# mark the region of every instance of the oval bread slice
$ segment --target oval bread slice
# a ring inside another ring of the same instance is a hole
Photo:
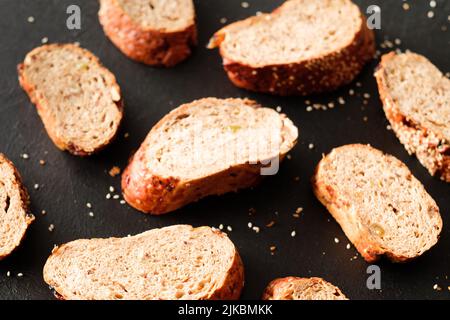
[[[410,154],[415,154],[423,166],[427,168],[431,175],[436,175],[446,182],[450,182],[450,80],[425,57],[414,53],[397,54],[393,52],[383,56],[381,62],[375,75],[386,116],[398,138]]]
[[[333,90],[351,82],[375,53],[374,34],[367,26],[365,18],[357,6],[349,0],[289,0],[271,14],[264,14],[233,23],[218,31],[210,42],[209,48],[219,47],[225,69],[230,79],[236,86],[254,91],[282,95],[305,95]]]
[[[191,53],[192,49],[197,43],[197,30],[195,20],[195,8],[192,0],[100,0],[99,18],[105,33],[112,42],[127,56],[136,61],[155,66],[173,66],[185,60]]]
[[[267,287],[263,295],[263,300],[348,300],[339,288],[320,278],[309,278],[287,277],[273,280]]]
[[[113,74],[106,69],[92,53],[73,44],[51,44],[36,48],[26,55],[24,62],[18,66],[19,80],[21,85],[37,108],[38,112],[51,139],[62,150],[66,150],[75,155],[86,156],[100,150],[110,143],[115,136],[122,118],[123,103],[119,87]]]
[[[254,101],[238,99],[224,99],[206,98],[183,105],[169,113],[152,129],[124,172],[122,178],[122,190],[126,201],[135,208],[146,213],[160,214],[169,212],[209,195],[218,195],[255,185],[263,175],[271,175],[277,173],[279,162],[296,143],[299,131],[286,116],[268,108],[263,108]]]
[[[127,300],[169,300],[238,299],[242,290],[244,279],[243,266],[239,255],[234,245],[224,233],[208,227],[193,228],[187,225],[176,225],[160,229],[154,229],[132,237],[103,239],[77,240],[55,248],[44,266],[44,279],[55,291],[58,297],[63,299],[102,300],[122,299]]]
[[[427,192],[423,186],[412,174],[405,164],[393,156],[384,154],[380,151],[369,146],[356,144],[343,146],[335,149],[320,161],[313,179],[313,188],[317,197],[327,208],[342,228],[346,235],[366,261],[373,262],[383,255],[395,262],[403,262],[419,256],[436,244],[442,229],[442,221],[437,204]]]
[[[11,254],[19,245],[24,237],[29,226],[34,220],[34,216],[30,213],[29,206],[29,197],[27,192],[21,181],[21,177],[11,161],[8,160],[4,155],[0,153],[0,260]]]

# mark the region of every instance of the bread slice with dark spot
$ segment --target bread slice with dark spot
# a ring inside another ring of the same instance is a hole
[[[198,200],[209,195],[219,195],[256,185],[264,175],[276,174],[279,164],[286,154],[295,146],[299,131],[288,118],[272,109],[262,107],[252,100],[206,98],[183,105],[166,115],[150,132],[122,175],[122,189],[125,200],[135,208],[146,213],[161,214],[173,211],[187,204]]]
[[[176,225],[160,229],[154,229],[135,236],[120,238],[77,240],[55,248],[46,263],[43,271],[44,279],[55,291],[59,298],[70,300],[179,300],[233,300],[239,298],[244,282],[244,272],[241,259],[234,245],[224,233],[208,227],[193,228],[187,225]]]
[[[195,19],[195,8],[192,0],[100,0],[99,18],[105,33],[108,37],[125,55],[134,60],[149,65],[171,67],[181,62],[191,55],[192,49],[197,43],[197,31]]]
[[[373,56],[375,52],[374,32],[367,27],[365,18],[357,6],[349,0],[289,0],[271,14],[264,14],[233,23],[218,31],[211,40],[209,48],[219,47],[225,69],[231,81],[238,87],[254,91],[279,95],[306,95],[334,90],[341,86],[349,83],[359,74],[363,67]]]
[[[263,300],[348,300],[344,294],[342,293],[340,289],[328,282],[320,278],[313,277],[313,278],[287,277],[273,280],[267,287],[263,295]]]
[[[442,229],[442,221],[437,204],[427,192],[423,186],[412,174],[406,165],[396,158],[366,145],[355,144],[343,146],[335,149],[320,161],[313,179],[313,189],[316,196],[327,208],[342,228],[346,235],[366,261],[373,262],[384,255],[394,262],[404,262],[420,256],[436,244]]]
[[[59,149],[66,150],[75,155],[83,156],[90,155],[100,150],[110,143],[116,135],[122,118],[123,110],[123,102],[120,89],[113,74],[103,66],[97,58],[92,53],[73,44],[51,44],[36,48],[26,55],[24,62],[18,66],[19,80],[21,85],[35,105],[49,136]]]
[[[397,54],[393,52],[383,56],[380,64],[375,74],[385,113],[395,133],[410,154],[415,154],[423,166],[427,168],[431,175],[439,177],[446,182],[450,182],[450,79],[446,78],[426,57],[413,53]]]
[[[11,254],[19,245],[24,237],[29,226],[34,220],[34,216],[30,213],[29,204],[29,197],[27,192],[21,181],[21,177],[11,161],[7,159],[4,155],[0,153],[0,261]]]

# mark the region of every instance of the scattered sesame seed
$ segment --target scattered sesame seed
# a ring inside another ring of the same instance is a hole
[[[402,6],[405,11],[408,11],[410,9],[410,5],[409,4],[405,2]]]
[[[369,93],[364,93],[363,96],[365,99],[370,99],[370,97],[371,97]]]
[[[39,184],[35,183],[37,184],[34,184],[34,188],[35,190],[39,189]]]
[[[51,233],[54,229],[56,227],[52,224],[50,224],[48,228],[48,229]]]
[[[339,239],[338,238],[334,238],[334,242],[337,243],[339,243]]]
[[[296,214],[300,214],[303,210],[303,209],[304,208],[301,207],[297,208],[295,212]]]
[[[391,129],[392,131],[392,126],[391,125],[387,125],[386,128],[386,129],[390,131]]]
[[[227,22],[227,18],[223,17],[220,19],[220,23],[223,24],[225,24]]]
[[[322,255],[326,255],[326,252],[322,252]]]
[[[277,106],[276,109],[277,112],[281,112],[282,111],[282,107],[281,106]]]
[[[18,272],[17,277],[23,277],[23,273],[19,273]]]
[[[289,161],[290,160],[292,159],[292,156],[289,154],[287,154],[286,157]]]
[[[87,202],[89,203],[86,203],[87,208],[92,208],[92,207],[91,203]]]
[[[346,248],[348,251],[351,247],[352,246],[348,243],[346,246]]]
[[[94,213],[93,212],[89,212],[89,216],[92,217],[94,217]]]
[[[20,156],[24,159],[29,159],[29,155],[26,153],[25,153]]]
[[[368,117],[366,116],[364,116],[363,119],[364,122],[367,122],[368,121]]]
[[[274,226],[275,224],[275,220],[274,222],[273,220],[269,222],[266,226],[266,227],[270,228]]]
[[[270,251],[272,251],[272,252],[276,250],[276,246],[270,246]]]
[[[227,229],[230,233],[232,231],[232,227],[231,226],[227,226]]]
[[[349,95],[352,96],[355,94],[355,91],[352,89],[349,90]]]
[[[260,11],[257,11],[255,15],[258,16],[262,15],[264,13]]]
[[[106,199],[110,199],[111,198],[111,194],[109,192],[106,196]]]
[[[44,166],[46,164],[45,160],[39,160],[39,164],[42,166]]]
[[[313,111],[313,108],[310,106],[309,105],[306,109],[307,112],[309,112]]]
[[[332,109],[336,106],[335,105],[333,102],[329,102],[328,105],[329,108]]]
[[[44,37],[41,39],[41,43],[44,44],[48,43],[48,37]]]
[[[41,215],[46,215],[47,214],[46,210],[42,210],[41,213]]]
[[[314,144],[310,143],[308,146],[308,147],[310,150],[314,149]]]
[[[8,276],[6,277],[10,277],[11,273],[10,271],[7,271],[6,275]]]
[[[338,99],[338,103],[341,105],[344,105],[345,103],[345,99],[343,97],[339,97]]]
[[[243,8],[249,8],[249,6],[250,6],[248,2],[242,2],[241,5]]]
[[[120,200],[120,204],[124,205],[126,202],[125,200]]]
[[[113,199],[117,200],[118,198],[119,200],[120,196],[116,194],[116,195],[113,196]]]
[[[118,166],[114,166],[108,171],[110,172],[108,172],[111,177],[114,177],[120,174],[121,170]]]
[[[249,229],[251,229],[253,226],[254,225],[250,222],[247,224]]]
[[[305,100],[305,104],[310,105],[311,103],[311,101],[309,100]]]
[[[219,230],[223,230],[224,226],[225,225],[221,224],[219,226]]]
[[[114,187],[112,185],[111,187],[110,185],[109,190],[111,193],[115,191]]]
[[[296,231],[292,231],[291,233],[291,237],[295,237],[296,235]]]
[[[399,38],[396,38],[394,41],[395,44],[397,45],[401,45],[402,42],[401,41]]]
[[[124,138],[128,138],[130,135],[128,132],[124,134]]]
[[[252,229],[257,233],[261,232],[260,231],[260,228],[256,226],[255,225]]]
[[[442,289],[438,284],[434,284],[433,289],[437,291],[441,291]]]
[[[30,23],[34,23],[35,19],[33,16],[29,16],[27,19],[28,22]]]
[[[433,11],[428,11],[427,15],[428,19],[429,17],[430,19],[434,17],[434,15],[435,15]]]
[[[435,0],[431,0],[430,2],[430,6],[431,8],[435,8],[437,6],[437,2]]]

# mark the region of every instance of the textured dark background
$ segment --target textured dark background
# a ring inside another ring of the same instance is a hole
[[[250,8],[243,8],[240,0],[195,0],[201,44],[188,61],[172,69],[157,69],[134,63],[123,56],[104,35],[97,19],[98,2],[90,0],[0,0],[0,148],[18,167],[31,194],[32,209],[37,218],[20,248],[0,264],[0,299],[53,299],[52,294],[42,279],[42,268],[54,245],[80,238],[122,236],[139,233],[152,228],[181,223],[216,226],[223,224],[234,229],[228,234],[240,250],[246,269],[246,282],[243,299],[258,299],[267,283],[274,278],[290,275],[323,277],[337,285],[352,299],[449,299],[450,271],[450,212],[449,185],[431,177],[415,158],[409,157],[392,132],[386,129],[387,123],[379,101],[373,73],[376,62],[370,64],[356,80],[362,83],[361,89],[354,84],[328,95],[307,98],[314,102],[326,103],[344,96],[347,103],[332,110],[307,112],[304,98],[281,98],[245,92],[232,86],[224,74],[218,52],[204,49],[209,37],[222,26],[220,19],[226,17],[229,22],[252,15],[257,11],[270,11],[283,1],[249,0]],[[300,129],[300,141],[292,153],[292,159],[284,162],[278,175],[266,179],[258,188],[220,197],[211,197],[167,215],[159,217],[146,216],[115,200],[105,200],[110,184],[118,190],[120,177],[112,178],[106,172],[114,165],[124,167],[130,154],[136,149],[153,125],[166,113],[182,103],[207,96],[222,97],[250,97],[267,106],[280,106]],[[402,159],[425,186],[440,206],[444,224],[441,240],[433,249],[412,263],[398,266],[381,260],[382,291],[366,289],[366,263],[360,258],[350,261],[357,251],[346,248],[348,241],[339,227],[312,194],[309,180],[321,155],[336,146],[356,142],[369,143]],[[30,49],[40,45],[42,37],[48,37],[50,42],[80,42],[82,46],[92,51],[117,77],[125,98],[125,119],[118,140],[99,155],[88,158],[78,158],[57,150],[49,139],[35,109],[19,86],[17,79],[16,66]],[[356,2],[365,10],[368,5],[378,3],[382,9],[382,30],[377,31],[378,45],[386,40],[401,39],[400,49],[410,49],[425,55],[445,72],[450,71],[450,21],[450,1],[439,0],[434,19],[428,19],[429,1],[407,1],[411,10],[405,11],[401,1],[361,0]],[[65,28],[66,9],[69,4],[79,4],[82,10],[82,30],[70,31]],[[246,227],[249,221],[261,227],[259,235]],[[294,219],[292,215],[298,206],[304,208],[301,219]],[[86,202],[92,203],[95,218],[89,217]],[[277,225],[270,229],[263,226],[274,219]],[[371,95],[366,106],[363,102],[363,92]],[[269,249],[272,244],[278,248],[272,257]],[[358,94],[351,97],[347,94],[352,87]],[[434,283],[442,286],[442,291],[433,290]],[[28,161],[20,157],[22,153],[30,154]],[[256,214],[249,216],[249,208],[256,208]],[[27,23],[28,16],[36,18],[34,23]],[[54,232],[48,230],[49,224],[55,224]],[[45,160],[47,164],[40,167],[39,159]],[[312,151],[308,147],[310,142],[316,146]],[[297,234],[295,238],[289,236],[294,229]],[[41,186],[37,191],[32,186],[37,183]],[[337,245],[334,241],[335,236],[341,240]],[[40,215],[46,209],[47,215]]]

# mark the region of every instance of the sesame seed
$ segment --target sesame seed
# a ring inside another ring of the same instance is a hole
[[[339,97],[338,99],[338,103],[341,105],[344,105],[345,103],[345,99],[343,97]]]
[[[351,247],[351,245],[349,244],[347,244],[346,248],[348,251]]]
[[[109,190],[111,193],[115,191],[114,187],[112,185],[111,187],[110,185]]]
[[[305,100],[305,104],[310,105],[311,104],[310,100]]]
[[[106,199],[110,199],[111,198],[111,194],[109,192],[106,196]]]
[[[30,23],[34,23],[35,19],[33,16],[29,16],[27,19],[28,22]]]
[[[26,153],[25,153],[20,156],[24,159],[29,159],[29,155]]]
[[[51,233],[54,229],[56,227],[52,224],[50,224],[48,228],[48,229]]]
[[[6,277],[10,277],[11,273],[10,271],[7,271],[6,275],[8,276]]]
[[[125,200],[120,200],[120,204],[124,205],[126,202]]]
[[[272,251],[272,252],[276,250],[276,246],[270,246],[270,251]]]
[[[386,128],[386,129],[390,131],[391,129],[392,131],[392,129],[391,125],[387,125]]]
[[[41,43],[44,44],[48,43],[48,37],[44,37],[41,39]]]
[[[276,107],[276,111],[279,112],[283,111],[282,110],[282,108],[283,107],[280,106]]]
[[[308,146],[308,147],[311,151],[314,147],[314,144],[310,143]]]
[[[401,40],[398,38],[397,37],[394,41],[395,44],[397,45],[401,45]]]
[[[225,24],[227,22],[227,18],[224,17],[220,19],[220,23],[223,24]]]
[[[266,227],[270,228],[274,226],[275,224],[275,220],[274,222],[273,220],[269,222],[266,226]]]
[[[352,89],[349,90],[349,95],[352,96],[355,94],[355,91]]]
[[[39,160],[39,164],[42,166],[44,166],[46,164],[45,160]]]
[[[437,2],[435,0],[431,0],[433,1],[430,1],[430,6],[431,8],[435,8],[437,6]]]
[[[338,238],[334,238],[334,242],[337,243],[339,243],[339,239]]]
[[[366,116],[364,116],[363,119],[364,122],[367,122],[368,121],[368,117]]]
[[[120,196],[116,194],[116,195],[113,196],[113,199],[117,200],[118,198],[119,200]]]
[[[124,138],[128,138],[130,135],[128,132],[124,134]]]
[[[39,184],[34,184],[34,188],[35,190],[39,189]]]
[[[94,217],[94,213],[93,212],[89,212],[89,216],[92,217]]]
[[[253,225],[250,221],[247,225],[250,230],[253,226]]]
[[[18,272],[17,277],[23,277],[23,273],[19,273]]]
[[[356,82],[356,86],[358,87],[362,87],[362,83],[360,82]]]
[[[242,2],[241,5],[243,8],[248,8],[250,6],[248,2]]]
[[[113,166],[108,172],[108,174],[112,177],[114,177],[120,174],[121,170],[118,166]]]
[[[328,105],[329,108],[332,109],[336,106],[335,105],[333,102],[329,102]]]
[[[227,229],[230,233],[232,231],[232,227],[231,226],[227,226]]]
[[[46,215],[47,214],[46,210],[42,210],[41,213],[42,215]]]
[[[300,214],[303,210],[303,209],[304,208],[301,207],[297,208],[295,212],[296,214]]]
[[[260,228],[256,226],[255,225],[252,229],[257,233],[261,232],[260,231]]]
[[[365,99],[369,99],[371,97],[369,93],[364,93],[363,96]]]
[[[86,203],[87,208],[92,208],[92,207],[91,203],[87,202],[89,203]]]
[[[219,226],[219,230],[223,230],[224,226],[225,225],[221,224]]]
[[[410,9],[410,5],[409,4],[405,2],[402,6],[405,11],[408,11]]]
[[[428,11],[427,15],[428,19],[429,17],[430,19],[434,17],[434,15],[435,15],[433,11]]]
[[[313,111],[313,108],[310,106],[309,105],[306,109],[307,112],[309,112]]]
[[[292,159],[292,156],[289,154],[287,154],[286,157],[289,161],[290,160]]]
[[[442,289],[438,284],[434,284],[433,289],[437,291],[443,290]]]
[[[295,237],[296,235],[296,231],[292,231],[291,233],[291,237]]]

